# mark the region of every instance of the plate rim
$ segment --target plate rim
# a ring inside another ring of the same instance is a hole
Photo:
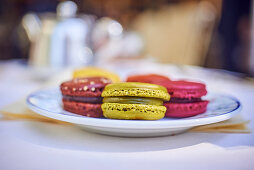
[[[56,112],[49,111],[43,108],[37,106],[31,103],[30,99],[35,95],[44,91],[48,91],[57,90],[56,88],[52,89],[48,89],[38,90],[34,92],[27,96],[26,101],[28,108],[37,113],[46,117],[67,122],[84,126],[95,127],[105,127],[109,128],[134,129],[154,129],[177,128],[188,128],[209,124],[220,122],[231,118],[237,114],[242,110],[242,105],[240,101],[236,98],[232,96],[223,94],[217,94],[223,96],[229,98],[233,100],[237,103],[237,107],[232,110],[221,115],[203,118],[185,119],[176,119],[167,121],[154,120],[148,121],[150,120],[123,120],[100,118],[95,118],[87,117],[79,115],[76,115],[70,112],[64,111],[73,115],[70,115],[63,113],[60,114]],[[217,93],[211,93],[215,95]],[[166,119],[168,118],[163,118]],[[170,125],[169,122],[170,121]]]

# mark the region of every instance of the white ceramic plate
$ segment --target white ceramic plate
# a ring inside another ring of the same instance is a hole
[[[33,93],[27,97],[27,104],[30,109],[36,112],[41,115],[55,119],[75,124],[87,130],[97,133],[116,136],[137,137],[145,137],[160,136],[171,135],[183,132],[191,128],[196,126],[214,123],[226,120],[232,117],[236,114],[241,110],[241,105],[239,101],[235,98],[230,96],[215,94],[210,94],[206,97],[210,102],[208,105],[207,112],[199,115],[187,118],[177,119],[170,118],[166,118],[159,120],[154,121],[134,120],[117,120],[102,118],[93,118],[77,115],[66,111],[62,109],[61,93],[58,88],[38,91]]]

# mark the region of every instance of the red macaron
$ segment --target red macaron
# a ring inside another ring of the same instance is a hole
[[[207,94],[206,85],[202,83],[187,81],[182,80],[178,81],[173,81],[171,80],[167,77],[161,75],[155,74],[148,74],[144,75],[136,75],[130,76],[127,78],[127,82],[142,82],[155,84],[163,86],[167,88],[169,94],[170,94],[171,98],[169,102],[165,102],[164,105],[167,109],[165,116],[166,117],[181,118],[194,116],[205,112],[208,104],[209,102],[206,100],[202,100],[201,97],[206,95]]]
[[[101,108],[102,100],[101,94],[103,90],[106,85],[111,83],[111,80],[101,77],[88,77],[86,78],[79,78],[64,82],[60,85],[60,89],[62,93],[62,97],[63,105],[64,110],[81,115],[89,117],[102,117],[102,112]]]
[[[129,82],[140,82],[147,83],[156,84],[160,85],[161,83],[165,83],[171,80],[167,77],[162,75],[154,74],[145,74],[143,75],[136,75],[128,76],[126,81]]]
[[[168,117],[180,118],[194,116],[205,112],[208,104],[209,102],[206,100],[202,100],[201,97],[206,95],[207,94],[206,85],[202,83],[187,81],[182,80],[178,81],[173,81],[162,84],[167,88],[168,92],[171,96],[171,98],[169,102],[165,102],[164,105],[167,109],[165,116]]]

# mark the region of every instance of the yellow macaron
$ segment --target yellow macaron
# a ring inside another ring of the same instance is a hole
[[[130,82],[124,83],[115,83],[107,85],[102,93],[102,97],[104,97],[102,106],[103,114],[106,118],[117,119],[128,119],[151,120],[157,120],[163,118],[165,115],[166,109],[163,105],[163,101],[168,101],[170,98],[170,96],[165,88],[161,86],[153,84],[146,83]]]
[[[91,77],[104,77],[109,79],[116,83],[116,82],[120,82],[120,77],[116,74],[112,72],[99,68],[95,67],[86,67],[82,68],[74,70],[73,74],[73,78]]]

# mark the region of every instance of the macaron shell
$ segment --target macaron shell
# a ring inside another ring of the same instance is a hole
[[[207,94],[206,85],[202,83],[188,81],[180,80],[181,81],[177,81],[163,82],[159,84],[167,88],[168,93],[172,96],[170,97],[183,98],[199,98],[206,95]]]
[[[166,114],[165,112],[165,117],[180,118],[182,118],[194,116],[205,112],[208,104],[210,102],[205,100],[205,101],[190,103],[170,103],[168,102],[164,103],[164,105],[167,109]]]
[[[120,82],[120,77],[116,74],[112,72],[99,68],[95,67],[84,67],[86,68],[82,68],[74,70],[73,74],[73,78],[91,77],[104,77],[109,79],[113,81],[111,82]]]
[[[91,117],[93,117],[98,118],[103,116],[101,106],[101,104],[94,104],[78,102],[63,100],[63,106],[64,110],[77,114],[84,116]]]
[[[145,74],[143,75],[133,75],[128,77],[126,81],[129,82],[142,82],[146,83],[159,84],[160,86],[160,82],[167,82],[171,80],[168,77],[156,74]]]
[[[102,94],[102,97],[111,97],[124,96],[128,96],[145,97],[163,99],[161,100],[168,101],[170,98],[170,96],[167,91],[166,88],[163,87],[158,85],[146,83],[132,82],[127,82],[125,83],[116,83],[107,85],[104,90]]]
[[[166,108],[167,107],[161,106],[150,105],[132,104],[127,104],[109,103],[106,103],[102,104],[103,115],[107,118],[114,119],[141,120],[157,120],[161,119],[165,116]]]
[[[107,84],[111,83],[111,80],[105,78],[99,77],[90,77],[88,78],[82,78],[74,79],[69,81],[63,82],[60,86],[61,91],[63,95],[72,96],[95,97],[101,96],[101,95],[104,88]]]

